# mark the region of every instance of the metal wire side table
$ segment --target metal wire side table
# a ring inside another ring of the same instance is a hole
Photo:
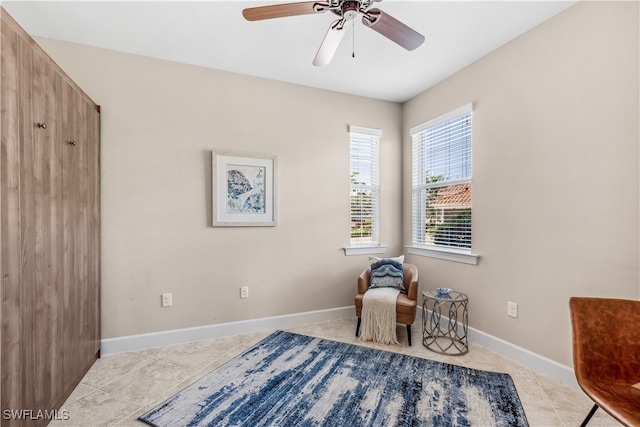
[[[446,295],[440,294],[434,290],[427,290],[422,292],[423,300],[423,345],[430,350],[445,355],[462,355],[468,353],[468,299],[467,295],[459,292],[453,291]]]

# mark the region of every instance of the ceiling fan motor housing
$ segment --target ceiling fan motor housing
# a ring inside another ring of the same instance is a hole
[[[352,20],[356,18],[359,12],[360,2],[358,1],[344,1],[341,5],[342,15],[344,19]]]

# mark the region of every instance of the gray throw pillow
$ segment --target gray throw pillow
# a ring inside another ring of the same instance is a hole
[[[403,281],[403,267],[404,255],[396,258],[385,258],[369,257],[371,270],[369,289],[387,287],[398,289],[401,293],[406,293]]]

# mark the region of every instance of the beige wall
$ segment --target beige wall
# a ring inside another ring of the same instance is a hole
[[[102,108],[103,338],[346,306],[352,304],[356,276],[366,262],[366,256],[345,257],[340,249],[348,242],[348,124],[381,128],[384,132],[382,143],[382,239],[394,256],[410,241],[410,153],[409,128],[468,102],[474,102],[474,251],[482,255],[477,267],[416,256],[406,258],[420,267],[422,288],[448,286],[469,293],[472,327],[569,365],[571,356],[568,299],[571,295],[595,295],[640,298],[639,261],[639,210],[638,3],[581,3],[466,68],[402,106],[395,104],[48,40],[37,40]],[[211,228],[210,153],[213,147],[278,154],[279,222],[276,228]],[[174,308],[160,308],[160,293],[173,292]],[[506,317],[506,301],[519,303],[519,319]],[[250,286],[250,299],[239,300],[239,286]]]
[[[640,298],[639,270],[639,57],[638,2],[582,2],[487,56],[405,104],[403,114],[404,240],[411,242],[410,201],[410,149],[409,128],[469,102],[474,102],[473,161],[473,252],[482,255],[477,267],[410,255],[409,260],[420,267],[421,288],[452,287],[470,295],[470,326],[562,363],[571,366],[571,338],[568,298],[575,295]],[[519,303],[519,319],[506,317],[507,300]]]
[[[102,306],[103,338],[151,332],[347,306],[352,304],[356,289],[356,277],[368,263],[366,256],[345,256],[341,248],[349,243],[349,149],[348,124],[382,129],[381,152],[382,241],[389,246],[387,254],[396,255],[402,250],[400,218],[401,105],[391,103],[66,43],[39,39],[43,47],[102,108]],[[278,227],[242,228],[211,227],[211,150],[216,148],[278,155]],[[160,293],[173,292],[173,308],[160,308]],[[249,286],[250,299],[239,299],[239,286]]]

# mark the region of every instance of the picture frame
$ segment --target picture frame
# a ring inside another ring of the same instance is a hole
[[[212,183],[213,227],[277,226],[276,180],[277,159],[275,155],[218,150],[214,150],[212,157]]]

